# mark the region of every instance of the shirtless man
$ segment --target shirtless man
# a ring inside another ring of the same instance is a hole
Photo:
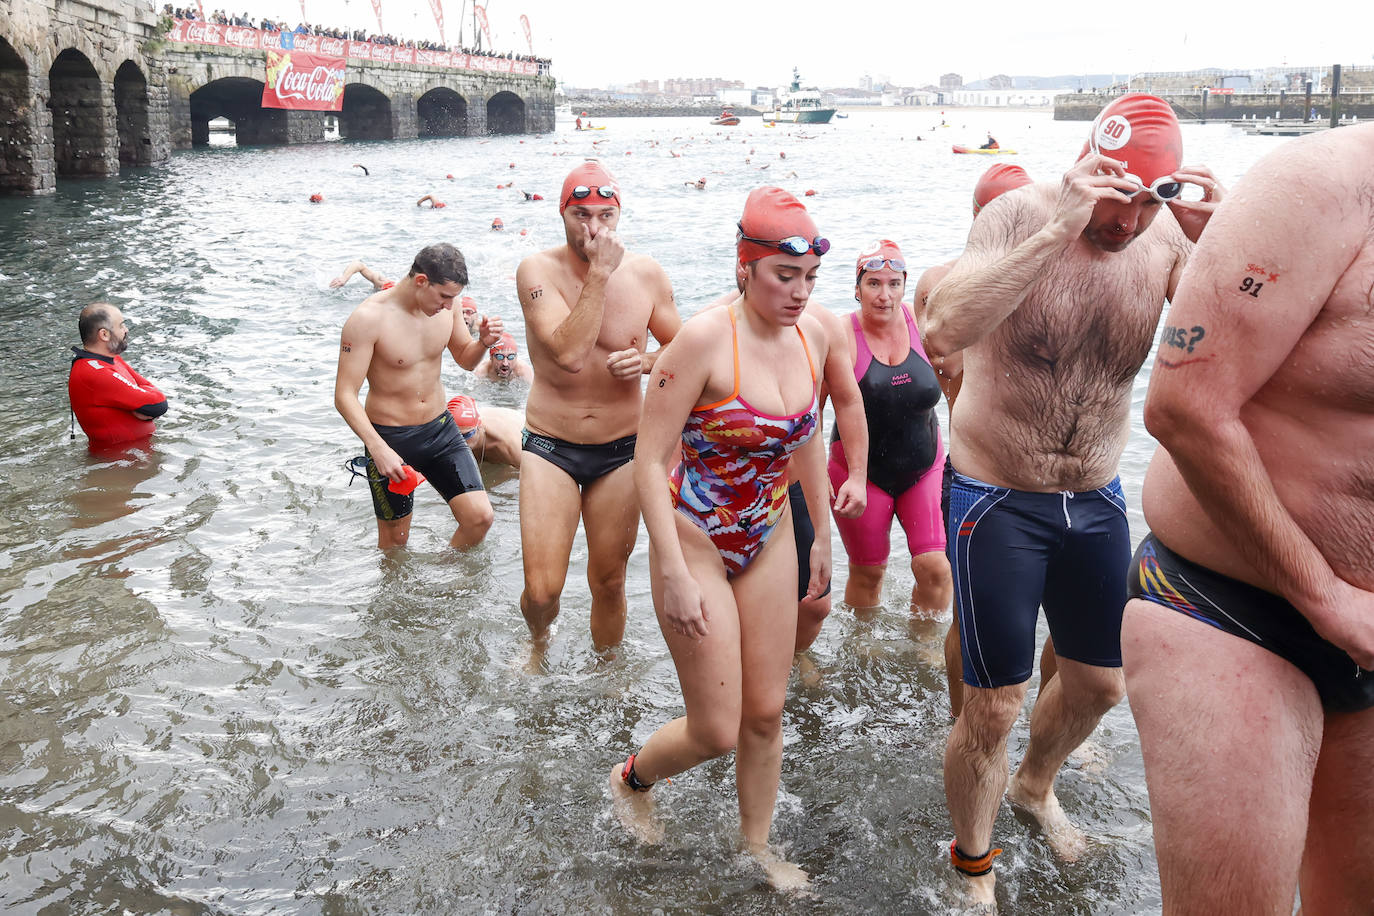
[[[1144,511],[1151,530],[1132,561],[1122,638],[1127,687],[1143,750],[1165,913],[1291,913],[1298,888],[1304,914],[1368,913],[1374,905],[1374,563],[1374,301],[1374,126],[1361,124],[1289,142],[1252,167],[1212,222],[1185,275],[1166,320],[1145,407],[1146,428],[1160,441],[1143,485]]]
[[[621,212],[620,186],[599,162],[588,160],[566,177],[559,199],[567,243],[523,259],[515,277],[527,330],[527,345],[535,376],[526,406],[525,457],[520,466],[520,518],[525,585],[520,606],[533,638],[537,665],[557,614],[579,516],[587,534],[592,643],[599,651],[621,642],[626,619],[625,570],[637,533],[639,513],[631,470],[641,398],[641,376],[651,371],[657,353],[647,353],[649,333],[661,345],[671,340],[681,326],[668,276],[650,256],[627,254],[615,231]]]
[[[1003,193],[1031,183],[1030,177],[1021,166],[998,163],[986,170],[975,186],[973,193],[973,214],[975,218],[987,204]],[[962,708],[962,660],[957,618],[951,621],[944,643],[944,657],[951,715],[957,718]],[[962,352],[956,352],[939,358],[928,353],[951,413],[962,382],[963,358]],[[918,326],[925,327],[925,314],[930,294],[947,275],[958,261],[958,257],[926,269],[917,282],[913,300],[913,310]],[[1042,690],[1054,674],[1055,662],[1052,639],[1047,639],[1042,650],[1040,683]],[[948,493],[953,470],[947,454],[942,483],[942,510],[946,526],[948,522]]]
[[[476,374],[489,380],[507,382],[518,379],[528,382],[533,380],[533,370],[527,363],[519,359],[518,347],[513,336],[508,333],[503,333],[498,341],[490,349],[487,357],[476,370]]]
[[[1028,691],[1039,605],[1044,605],[1059,660],[1057,677],[1037,695],[1026,756],[1010,786],[1010,797],[1036,815],[1054,852],[1071,861],[1084,851],[1086,839],[1065,817],[1052,788],[1059,767],[1124,693],[1119,644],[1130,543],[1117,466],[1127,438],[1131,383],[1148,352],[1158,317],[1219,194],[1207,169],[1180,168],[1182,143],[1177,121],[1166,101],[1131,94],[1111,103],[1092,124],[1089,145],[1060,183],[1025,186],[1000,196],[975,219],[964,255],[928,300],[927,343],[934,356],[964,351],[964,384],[952,413],[949,539],[963,654],[964,707],[951,732],[944,759],[946,796],[956,836],[950,854],[975,903],[994,905],[992,828],[1007,782],[1007,739]],[[1199,184],[1207,194],[1202,202],[1184,203],[1179,195],[1184,181]]]
[[[335,388],[335,407],[366,447],[368,474],[381,549],[407,544],[414,498],[408,492],[398,493],[390,483],[403,484],[410,465],[443,495],[459,525],[449,543],[463,549],[481,542],[494,517],[473,457],[446,408],[441,378],[441,358],[446,347],[459,365],[470,370],[476,366],[486,346],[498,339],[503,329],[499,318],[483,318],[480,337],[474,340],[452,309],[467,280],[467,269],[460,251],[450,244],[435,244],[419,251],[407,276],[392,287],[375,293],[357,307],[344,324]],[[369,386],[365,407],[358,397],[364,378]]]

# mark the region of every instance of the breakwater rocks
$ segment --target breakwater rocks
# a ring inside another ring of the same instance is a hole
[[[756,108],[717,104],[709,105],[653,105],[635,102],[586,102],[573,99],[568,102],[574,116],[588,117],[592,119],[620,117],[693,117],[714,118],[720,115],[722,110],[727,109],[742,118],[751,116],[759,117],[764,113]]]

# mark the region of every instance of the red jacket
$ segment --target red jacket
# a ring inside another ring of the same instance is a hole
[[[77,420],[93,446],[105,446],[145,437],[155,430],[155,422],[134,416],[135,411],[151,417],[161,416],[168,408],[165,396],[150,382],[138,374],[119,356],[107,357],[73,346],[74,355],[68,381],[69,398]]]

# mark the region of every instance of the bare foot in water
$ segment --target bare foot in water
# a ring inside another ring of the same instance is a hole
[[[812,689],[819,687],[822,682],[821,672],[807,652],[797,653],[795,659],[799,681],[804,687]]]
[[[617,819],[636,841],[648,845],[656,845],[664,839],[664,828],[655,815],[655,805],[651,792],[637,792],[626,785],[621,774],[625,766],[622,762],[612,768],[609,781],[613,812]]]
[[[1018,777],[1014,776],[1009,783],[1007,797],[1011,802],[1026,810],[1036,818],[1049,844],[1057,857],[1066,862],[1076,862],[1087,849],[1087,836],[1069,821],[1052,790],[1043,799],[1028,794],[1021,785]]]
[[[530,640],[529,653],[523,665],[523,670],[526,675],[541,675],[547,673],[547,654],[549,646],[550,635]]]
[[[745,847],[748,854],[763,868],[767,881],[774,889],[788,894],[807,895],[810,889],[809,876],[807,872],[798,866],[785,860],[771,847],[766,845],[759,848]]]
[[[995,895],[995,874],[991,872],[987,874],[974,877],[960,874],[964,887],[963,912],[973,914],[995,914],[997,910]]]

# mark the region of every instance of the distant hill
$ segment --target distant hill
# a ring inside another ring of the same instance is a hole
[[[972,90],[1007,88],[1018,89],[1083,89],[1104,88],[1125,80],[1129,74],[1122,72],[1115,74],[1086,74],[1047,76],[996,76],[963,84],[962,88]],[[1011,85],[1005,84],[1009,78]]]

